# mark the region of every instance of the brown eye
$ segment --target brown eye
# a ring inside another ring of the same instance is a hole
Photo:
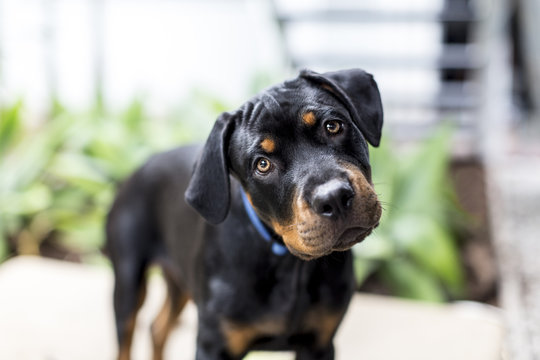
[[[328,133],[332,135],[334,135],[339,134],[342,130],[342,123],[336,120],[330,120],[325,123],[325,128]]]
[[[267,173],[271,168],[271,164],[269,160],[265,158],[260,158],[257,162],[257,170],[261,173]]]

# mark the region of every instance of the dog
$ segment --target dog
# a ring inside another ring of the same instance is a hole
[[[165,304],[151,327],[154,359],[161,359],[166,339],[187,301],[191,299],[198,307],[198,333],[196,343],[196,360],[225,360],[242,359],[250,350],[295,351],[297,360],[334,360],[333,337],[346,311],[354,290],[353,260],[350,248],[367,237],[378,224],[381,216],[381,206],[373,187],[367,145],[379,146],[383,121],[383,111],[379,91],[373,76],[359,69],[322,73],[304,70],[297,77],[262,91],[235,111],[223,113],[216,121],[204,145],[182,147],[154,156],[122,185],[107,218],[107,250],[112,262],[115,276],[114,305],[120,359],[129,359],[136,315],[145,297],[145,279],[148,266],[156,263],[162,266],[168,292]]]

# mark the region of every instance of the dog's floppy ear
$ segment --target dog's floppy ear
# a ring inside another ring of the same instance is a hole
[[[233,115],[229,113],[224,113],[219,116],[212,129],[200,156],[195,166],[193,174],[185,194],[185,200],[210,223],[215,225],[224,221],[229,211],[230,199],[230,185],[227,156],[227,152],[228,144],[234,125]]]
[[[383,120],[383,112],[380,94],[376,83],[372,75],[360,69],[345,70],[320,74],[310,70],[304,70],[300,72],[300,77],[310,80],[319,84],[336,95],[342,101],[349,111],[354,122],[369,143],[374,146],[378,146],[380,142]]]

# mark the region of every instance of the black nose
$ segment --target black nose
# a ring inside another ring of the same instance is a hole
[[[314,211],[319,215],[333,219],[344,217],[351,206],[354,196],[354,192],[349,183],[342,180],[335,179],[316,187],[313,192],[311,204]]]

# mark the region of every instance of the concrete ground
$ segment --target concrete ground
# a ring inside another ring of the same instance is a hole
[[[527,360],[540,359],[540,225],[540,142],[536,142],[535,154],[512,154],[497,161],[489,168],[489,195],[492,223],[493,240],[497,251],[500,277],[500,302],[504,310],[504,323],[507,330],[506,341],[511,360]]]
[[[56,360],[113,359],[116,351],[112,306],[112,274],[110,269],[30,257],[17,257],[0,266],[0,359],[32,360],[37,359]],[[354,297],[351,307],[337,335],[336,344],[337,360],[363,359],[376,360],[405,359],[424,360],[498,360],[502,358],[502,340],[504,331],[501,319],[500,310],[475,303],[460,303],[449,305],[435,305],[362,294]],[[160,308],[164,294],[164,286],[159,276],[152,276],[147,299],[138,319],[133,351],[133,359],[150,359],[149,327],[153,316]],[[190,303],[181,318],[181,323],[172,334],[166,350],[166,359],[193,359],[196,324],[196,309]],[[248,356],[249,360],[294,359],[291,353],[259,353]]]

